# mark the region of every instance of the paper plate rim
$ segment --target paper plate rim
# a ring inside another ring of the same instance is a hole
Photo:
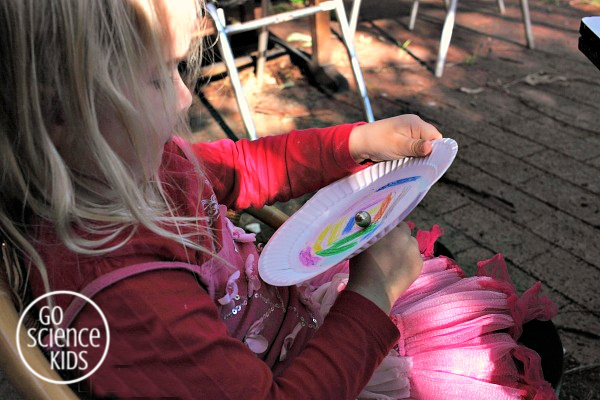
[[[425,189],[420,191],[410,205],[403,210],[395,221],[388,222],[378,232],[352,251],[345,255],[344,259],[350,259],[375,243],[392,229],[412,211],[426,195],[429,190],[441,177],[451,165],[457,153],[458,145],[453,139],[445,138],[433,141],[433,148],[431,154],[425,157],[396,160],[377,163],[362,170],[332,183],[318,191],[275,232],[262,251],[258,263],[259,274],[264,281],[275,286],[290,286],[308,280],[328,270],[341,261],[336,262],[306,271],[300,271],[292,265],[285,267],[278,265],[282,257],[289,259],[290,251],[294,250],[300,236],[298,236],[290,242],[287,236],[285,245],[279,243],[283,236],[309,228],[323,214],[323,207],[327,207],[340,193],[348,195],[365,188],[374,182],[397,170],[413,166],[427,165],[434,168],[435,172],[434,177]],[[316,216],[315,209],[322,213]],[[353,191],[347,192],[350,187]]]

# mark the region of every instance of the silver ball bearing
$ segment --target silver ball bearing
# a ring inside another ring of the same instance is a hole
[[[364,228],[368,227],[371,223],[371,217],[369,213],[365,211],[361,211],[355,214],[355,222],[359,227]]]

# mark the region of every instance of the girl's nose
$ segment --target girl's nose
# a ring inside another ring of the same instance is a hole
[[[176,84],[177,95],[178,103],[178,111],[183,112],[187,111],[190,107],[192,103],[192,96],[188,88],[180,77],[178,77]]]

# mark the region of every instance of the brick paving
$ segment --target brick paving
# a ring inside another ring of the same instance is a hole
[[[437,79],[432,75],[443,18],[443,8],[435,2],[422,3],[414,32],[407,29],[410,2],[400,7],[396,1],[364,2],[355,42],[376,118],[383,118],[406,112],[417,113],[460,144],[457,159],[443,178],[432,189],[409,218],[424,228],[436,222],[446,230],[442,242],[452,250],[461,266],[472,273],[478,261],[503,252],[518,290],[523,290],[539,280],[561,311],[555,319],[566,351],[567,371],[561,399],[600,399],[598,376],[600,357],[600,89],[600,71],[576,48],[581,17],[600,14],[600,9],[582,4],[535,0],[530,3],[536,49],[526,49],[518,2],[509,3],[504,17],[498,14],[495,2],[460,1],[444,77]],[[364,119],[355,91],[333,94],[316,90],[290,70],[287,60],[271,60],[267,67],[274,82],[256,90],[250,68],[242,72],[251,106],[259,110],[253,115],[260,134],[274,134],[297,127],[321,126]],[[204,91],[208,99],[217,103],[228,124],[237,132],[243,132],[227,81],[214,82]],[[353,88],[353,80],[342,45],[332,53],[332,60]],[[292,31],[307,32],[304,25],[296,24],[275,30],[283,38]],[[594,376],[582,376],[580,371],[596,371]],[[214,123],[206,122],[207,126],[219,131]]]
[[[409,218],[424,228],[436,222],[446,230],[442,240],[466,271],[473,271],[476,262],[500,252],[505,256],[517,288],[522,290],[539,280],[561,310],[555,321],[567,353],[567,371],[561,399],[599,399],[598,370],[600,353],[600,72],[577,49],[578,28],[581,17],[600,14],[600,8],[555,0],[530,0],[536,50],[527,50],[517,1],[508,2],[505,16],[499,15],[494,1],[461,0],[443,79],[436,79],[431,72],[435,60],[443,16],[442,2],[422,3],[414,32],[407,31],[409,4],[386,0],[374,3],[364,0],[355,41],[376,119],[410,111],[435,124],[447,137],[452,137],[460,144],[457,159],[444,177],[433,188]],[[334,94],[311,87],[285,56],[267,62],[267,79],[259,91],[249,68],[241,73],[260,135],[278,134],[290,129],[350,122],[364,119],[354,90]],[[203,93],[235,132],[243,132],[227,79],[212,81]],[[212,140],[226,136],[204,108],[197,104],[192,111],[200,140]],[[353,88],[353,80],[342,45],[335,48],[331,59]],[[306,25],[290,24],[275,29],[281,36],[293,31],[306,32]],[[0,374],[0,398],[18,398]],[[533,73],[546,79],[545,83],[529,84]],[[301,203],[281,205],[290,213]],[[586,371],[596,371],[594,375],[584,375]]]

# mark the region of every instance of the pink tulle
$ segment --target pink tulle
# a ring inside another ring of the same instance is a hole
[[[528,383],[533,390],[529,390],[535,400],[548,400],[555,399],[555,395],[550,384],[544,380],[542,371],[541,370],[541,360],[539,356],[535,351],[523,346],[518,346],[513,352],[515,358],[519,360],[523,365],[524,375]]]
[[[419,230],[416,234],[416,238],[419,245],[419,249],[421,253],[424,258],[428,258],[433,257],[434,253],[434,247],[435,243],[440,236],[443,235],[443,231],[437,224],[432,227],[430,231]]]
[[[522,330],[522,324],[535,319],[546,321],[550,319],[558,313],[558,307],[545,296],[540,296],[541,284],[542,283],[538,282],[536,284],[527,290],[525,292],[522,296],[511,303],[513,315],[516,321],[521,323],[516,323],[511,332],[515,339],[521,336]]]
[[[492,278],[499,282],[505,282],[512,286],[513,286],[512,280],[511,280],[503,257],[501,254],[497,254],[490,259],[481,261],[477,263],[477,276],[487,276]]]
[[[434,257],[434,243],[443,232],[436,224],[430,231],[417,231],[416,238],[424,261],[420,276],[393,305],[390,317],[400,331],[400,338],[396,346],[384,360],[360,395],[360,399],[465,399],[469,400],[510,399],[548,400],[557,398],[552,388],[543,378],[539,356],[533,351],[517,343],[523,324],[533,319],[548,320],[557,314],[557,308],[547,297],[540,295],[541,283],[536,284],[519,297],[510,278],[504,259],[500,254],[478,264],[476,276],[467,278],[455,261],[443,256]],[[348,279],[348,262],[339,265],[303,284],[306,303],[323,319]],[[412,231],[415,224],[409,223]]]
[[[416,399],[428,400],[451,399],[477,399],[512,400],[521,399],[527,395],[527,390],[505,386],[483,381],[466,376],[440,371],[427,371],[414,369],[411,373],[411,398]]]
[[[453,260],[433,255],[434,244],[443,231],[435,225],[431,231],[418,231],[416,236],[424,261],[422,273],[409,289],[393,305],[391,317],[398,327],[401,335],[395,351],[387,357],[381,372],[377,373],[359,398],[464,399],[522,399],[547,400],[557,398],[551,387],[543,378],[539,356],[535,352],[516,343],[522,331],[522,324],[533,319],[548,320],[556,314],[558,308],[546,297],[540,295],[541,284],[536,284],[519,298],[510,279],[503,257],[499,255],[479,263],[476,276],[467,278]],[[403,360],[394,362],[387,358]]]

